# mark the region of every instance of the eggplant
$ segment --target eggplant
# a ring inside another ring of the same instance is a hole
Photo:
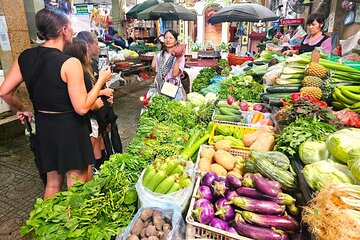
[[[231,227],[230,227],[226,230],[229,232],[236,235],[240,235],[239,234],[236,230],[235,228]]]
[[[240,197],[235,197],[230,200],[230,203],[245,210],[246,210],[258,213],[273,215],[279,215],[283,214],[285,210],[284,207],[283,207],[276,203],[272,201],[260,200],[244,197],[238,196]]]
[[[225,198],[221,198],[216,201],[215,206],[216,211],[215,215],[217,215],[223,220],[228,221],[233,220],[235,216],[235,212],[233,206],[228,204],[226,204],[229,200]]]
[[[274,228],[286,231],[290,231],[294,232],[298,230],[299,228],[299,224],[293,217],[289,216],[282,216],[266,215],[258,214],[251,212],[246,211],[242,211],[241,214],[244,220],[250,223],[250,224],[262,227],[271,228],[275,227]]]
[[[227,174],[226,180],[231,188],[234,189],[235,189],[241,186],[242,185],[241,180],[237,177],[231,174],[229,174],[228,176]]]
[[[263,193],[267,195],[275,197],[278,195],[279,191],[267,182],[266,182],[264,177],[259,174],[255,174],[254,179],[254,183],[257,189]]]
[[[213,197],[217,198],[222,197],[226,197],[227,194],[229,189],[229,185],[225,178],[221,177],[218,177],[213,180],[211,187],[213,193]]]
[[[194,210],[192,210],[193,213],[198,222],[205,224],[208,224],[214,217],[214,209],[212,205],[208,200],[204,199],[198,199],[194,204]]]
[[[210,201],[211,203],[213,200],[213,198],[212,193],[210,187],[206,186],[200,186],[198,192],[196,196],[196,198],[201,199],[206,199]]]
[[[288,194],[282,193],[280,192],[276,197],[272,197],[262,193],[261,192],[256,190],[256,189],[245,187],[239,187],[236,191],[238,195],[252,198],[257,199],[272,201],[280,205],[289,205],[295,202],[296,201],[293,197]]]
[[[210,223],[209,225],[215,228],[226,231],[229,227],[228,223],[227,222],[217,218],[213,218]]]
[[[276,189],[280,189],[279,190],[282,188],[281,183],[277,182],[278,181],[268,179],[264,177],[263,176],[264,181],[268,183],[270,185]]]
[[[209,172],[207,173],[203,176],[201,181],[201,185],[211,187],[212,183],[212,181],[216,178],[218,178],[218,175],[216,173],[212,172]]]
[[[237,191],[229,191],[226,197],[226,198],[230,200],[231,199],[234,197],[238,197],[239,195],[235,192]]]
[[[245,223],[244,219],[241,216],[241,214],[236,214],[234,223],[232,221],[232,225],[240,235],[251,238],[259,240],[289,240],[288,235],[284,232],[280,231],[276,231],[271,229],[260,227],[255,226]]]

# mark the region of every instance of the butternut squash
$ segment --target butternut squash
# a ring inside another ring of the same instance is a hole
[[[227,170],[230,171],[234,168],[235,162],[235,160],[232,154],[223,150],[219,150],[215,152],[214,157],[215,162],[217,163],[223,167]]]
[[[220,165],[215,163],[213,164],[211,164],[210,169],[211,172],[215,172],[218,176],[221,176],[226,177],[227,173],[227,170]]]
[[[258,138],[250,147],[251,150],[253,150],[261,152],[267,152],[272,150],[275,144],[275,138],[273,135],[273,134],[266,132],[268,133],[262,133]]]
[[[255,132],[247,134],[244,134],[242,141],[244,142],[244,146],[246,147],[250,147],[259,137],[262,133],[272,133],[274,129],[273,127],[265,125],[261,125]]]

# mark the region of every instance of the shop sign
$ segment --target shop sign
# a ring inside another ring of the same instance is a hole
[[[98,6],[98,4],[74,4],[75,9],[76,11],[76,15],[86,15],[90,14],[93,8]]]
[[[303,18],[291,18],[287,19],[281,19],[281,24],[284,25],[298,25],[302,24],[303,20]]]

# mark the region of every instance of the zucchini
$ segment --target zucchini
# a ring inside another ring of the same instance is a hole
[[[236,105],[230,105],[226,103],[218,103],[217,105],[219,108],[222,107],[232,108],[236,110],[240,110],[240,106]]]
[[[227,115],[214,115],[214,119],[220,121],[238,122],[240,122],[242,118],[240,115],[235,115],[231,116]]]
[[[257,170],[264,176],[275,181],[279,182],[284,190],[290,191],[294,191],[297,187],[297,183],[296,179],[292,173],[290,172],[277,167],[264,157],[259,157],[254,161],[254,165]]]
[[[273,107],[283,107],[283,105],[281,101],[276,99],[271,100],[269,101],[269,105]]]
[[[299,92],[301,87],[299,86],[271,86],[266,88],[266,92],[271,93],[292,93]]]
[[[220,107],[219,110],[221,114],[226,115],[241,115],[241,112],[238,110],[236,110],[232,108],[224,107]]]

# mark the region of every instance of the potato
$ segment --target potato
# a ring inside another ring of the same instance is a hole
[[[230,151],[232,145],[230,140],[221,140],[217,142],[216,142],[214,147],[216,152],[218,150]]]
[[[227,173],[227,177],[229,175],[237,176],[236,177],[240,179],[242,178],[242,176],[239,172],[233,171],[231,171]]]
[[[216,163],[217,163],[223,167],[228,171],[234,170],[233,169],[235,164],[235,160],[232,154],[223,150],[218,150],[214,155],[214,159]]]
[[[214,153],[215,155],[215,150],[212,148],[205,148],[201,150],[200,153],[200,157],[202,158],[206,158],[212,160]]]
[[[159,238],[155,236],[151,236],[147,239],[150,240],[159,240]]]
[[[215,163],[216,164],[211,164],[210,168],[211,172],[215,172],[218,176],[223,176],[224,178],[227,174],[227,170],[220,165]]]
[[[153,209],[149,208],[144,209],[141,213],[140,218],[144,221],[148,220],[152,215],[153,213]]]
[[[204,157],[203,157],[199,160],[198,167],[201,170],[199,171],[209,172],[210,170],[210,165],[212,164],[212,160]]]
[[[145,236],[146,238],[146,232],[145,234],[146,228],[143,228],[140,234],[140,237],[144,238]]]
[[[128,238],[126,239],[130,240],[139,240],[139,239],[136,235],[132,235]]]
[[[131,233],[132,235],[136,235],[136,236],[140,235],[141,232],[144,227],[144,225],[143,221],[140,218],[136,219],[136,220],[132,228]]]
[[[148,237],[152,236],[156,236],[157,235],[157,231],[155,227],[156,226],[148,226],[145,231],[146,236]]]
[[[238,163],[244,162],[245,161],[243,157],[241,156],[234,156],[235,164]]]
[[[166,240],[171,231],[172,230],[165,230],[163,236],[162,234],[161,240]]]

